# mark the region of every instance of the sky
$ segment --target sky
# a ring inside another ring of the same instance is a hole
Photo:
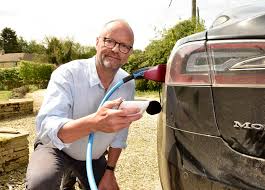
[[[153,39],[158,38],[161,30],[170,28],[182,20],[190,18],[191,14],[191,0],[105,0],[0,0],[0,32],[3,28],[8,27],[16,31],[17,36],[22,36],[26,41],[35,40],[42,43],[46,37],[54,36],[63,39],[69,38],[83,45],[90,46],[94,46],[98,35],[104,24],[109,21],[115,19],[124,19],[130,24],[134,31],[135,35],[135,40],[134,49],[144,49]],[[260,2],[265,0],[197,0],[197,6],[199,7],[200,17],[204,19],[207,29],[218,14],[227,9],[240,5],[244,5],[256,2]]]

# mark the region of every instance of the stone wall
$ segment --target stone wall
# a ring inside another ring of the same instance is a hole
[[[0,180],[5,173],[15,169],[21,166],[23,166],[27,165],[29,157],[29,153],[28,140],[27,141],[28,134],[27,132],[19,131],[15,129],[9,128],[2,128],[1,126],[0,131]]]
[[[7,118],[20,115],[24,115],[33,113],[33,100],[31,99],[14,99],[8,101],[0,102],[0,119]]]

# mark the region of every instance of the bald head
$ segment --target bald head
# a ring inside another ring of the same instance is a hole
[[[108,22],[104,25],[102,30],[100,34],[100,36],[105,36],[110,33],[117,33],[122,36],[119,36],[123,38],[129,39],[130,43],[131,41],[131,46],[133,46],[134,40],[134,34],[132,29],[129,24],[125,21],[121,19],[116,19],[118,20],[113,20]]]
[[[99,37],[97,37],[96,46],[97,53],[96,57],[97,70],[100,76],[103,72],[113,75],[125,64],[127,63],[129,56],[133,53],[134,36],[133,31],[127,22],[123,20],[114,20],[105,24],[101,32]]]

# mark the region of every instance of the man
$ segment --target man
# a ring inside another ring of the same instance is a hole
[[[106,24],[96,41],[96,48],[97,52],[95,57],[87,60],[77,60],[63,65],[54,71],[51,77],[43,103],[36,120],[37,130],[37,140],[35,144],[35,149],[30,160],[27,171],[26,184],[26,189],[51,190],[59,189],[63,176],[70,173],[77,177],[83,186],[87,189],[90,189],[87,180],[85,163],[86,155],[86,149],[88,136],[91,132],[95,132],[92,157],[93,157],[93,169],[95,177],[99,190],[115,190],[119,189],[114,173],[113,169],[116,165],[122,149],[126,147],[126,141],[128,133],[128,128],[132,122],[141,118],[140,109],[134,108],[120,110],[116,109],[123,100],[132,100],[134,96],[134,82],[132,81],[125,84],[115,91],[108,102],[98,109],[99,104],[108,90],[114,85],[129,74],[119,68],[127,62],[129,56],[132,52],[132,48],[134,41],[134,35],[130,26],[124,20],[115,20]],[[107,151],[107,160],[104,158]]]

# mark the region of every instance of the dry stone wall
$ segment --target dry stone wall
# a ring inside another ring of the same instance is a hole
[[[5,128],[1,127],[0,130],[0,180],[5,173],[13,170],[18,168],[18,167],[27,165],[29,157],[29,152],[28,141],[27,136],[28,138],[28,134],[27,132],[19,131],[15,129],[11,128]]]
[[[12,100],[0,102],[0,119],[2,119],[11,117],[20,115],[24,115],[33,113],[33,100],[31,99],[15,99],[13,100]]]

